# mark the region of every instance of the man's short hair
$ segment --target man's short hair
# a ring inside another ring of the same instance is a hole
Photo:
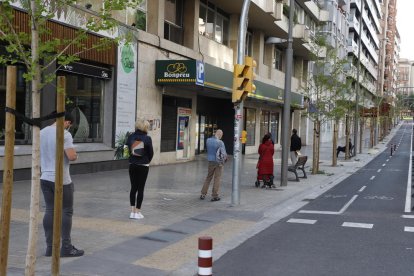
[[[295,134],[297,134],[297,130],[295,129],[294,129],[291,131]]]
[[[72,124],[74,120],[72,114],[70,112],[66,111],[65,112],[65,121],[70,121]]]

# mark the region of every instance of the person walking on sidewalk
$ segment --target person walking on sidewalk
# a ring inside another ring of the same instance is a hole
[[[144,195],[144,190],[149,170],[149,165],[153,157],[153,146],[151,137],[147,135],[150,126],[149,122],[143,119],[137,119],[135,126],[135,132],[128,137],[126,144],[130,150],[129,165],[129,173],[131,186],[130,195],[130,207],[131,205],[130,219],[141,219],[145,217],[140,213]]]
[[[257,165],[257,181],[263,180],[270,188],[273,184],[274,172],[274,163],[273,159],[274,151],[274,145],[272,142],[270,134],[265,134],[260,145],[258,149],[259,159]]]
[[[46,206],[43,220],[43,224],[46,240],[46,251],[45,256],[52,256],[53,228],[54,203],[55,187],[55,177],[56,173],[55,169],[56,157],[56,122],[51,125],[44,128],[40,131],[40,147],[41,169],[41,188]],[[61,257],[76,257],[84,255],[84,251],[74,247],[71,242],[71,235],[74,197],[74,185],[71,179],[69,169],[70,165],[69,161],[75,161],[78,157],[76,150],[74,148],[72,136],[67,129],[71,126],[73,119],[70,113],[66,112],[64,122],[64,149],[63,182],[62,225],[61,232],[62,244],[60,253]]]
[[[297,157],[301,148],[301,138],[297,135],[297,131],[298,130],[294,129],[292,131],[290,147],[290,156],[292,164],[293,165],[295,165],[297,161]]]
[[[220,201],[219,193],[220,183],[224,164],[227,160],[227,155],[224,143],[221,140],[223,135],[223,131],[221,129],[217,129],[215,135],[207,139],[207,148],[208,168],[208,172],[201,191],[200,199],[204,200],[209,188],[210,183],[214,176],[214,181],[212,191],[212,197],[211,201]]]

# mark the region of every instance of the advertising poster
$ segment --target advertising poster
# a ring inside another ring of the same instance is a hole
[[[137,78],[137,44],[132,42],[128,43],[123,43],[121,42],[118,47],[117,79],[116,111],[115,130],[116,144],[119,144],[120,140],[125,137],[126,132],[133,132],[135,123],[136,115]]]

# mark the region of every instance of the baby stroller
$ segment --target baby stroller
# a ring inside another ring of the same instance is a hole
[[[273,182],[274,178],[274,176],[269,174],[259,174],[258,172],[257,177],[255,184],[256,188],[260,188],[258,187],[265,188],[276,188],[276,187]],[[258,171],[259,173],[259,170]]]

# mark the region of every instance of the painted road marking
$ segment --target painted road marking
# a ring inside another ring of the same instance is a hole
[[[404,229],[405,232],[414,232],[414,227],[411,227],[405,226]]]
[[[299,213],[316,214],[324,214],[333,215],[337,215],[341,214],[346,211],[346,210],[353,202],[358,196],[359,195],[354,195],[342,208],[340,211],[328,211],[310,210],[300,210]]]
[[[385,161],[388,162],[390,160],[388,159]]]
[[[366,187],[367,186],[363,186],[363,188],[362,186],[360,190],[358,190],[358,192],[362,192]]]
[[[378,169],[377,171],[378,173],[381,172],[382,169]]]
[[[344,227],[348,227],[359,228],[371,229],[373,228],[373,224],[365,223],[359,223],[349,222],[345,222],[341,225]]]
[[[189,250],[189,248],[196,248],[199,236],[212,236],[214,239],[214,246],[221,244],[244,230],[248,229],[254,225],[254,222],[241,220],[229,219],[221,222],[181,240],[133,262],[134,265],[136,265],[167,271],[172,271],[176,270],[183,265],[191,261],[197,260],[198,256],[198,250]]]
[[[403,215],[400,217],[404,218],[413,219],[414,217],[414,215]]]
[[[373,176],[369,179],[371,180],[375,179],[375,176]]]
[[[385,163],[381,165],[383,166],[383,167],[387,165]]]
[[[317,220],[305,219],[296,219],[292,218],[290,219],[286,222],[293,223],[297,223],[310,224],[314,224],[318,221]]]

